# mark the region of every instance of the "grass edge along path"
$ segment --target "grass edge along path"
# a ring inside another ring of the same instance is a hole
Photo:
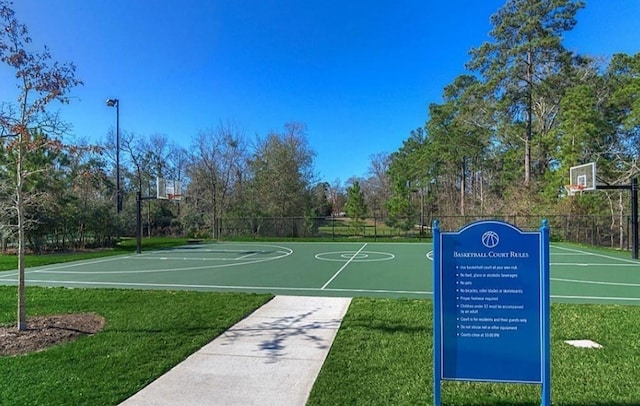
[[[102,315],[108,322],[101,333],[37,353],[12,357],[0,357],[0,404],[55,404],[62,405],[117,404],[159,376],[269,299],[270,295],[106,289],[75,289],[28,287],[28,315],[92,312]],[[351,304],[309,399],[309,405],[411,405],[432,403],[432,308],[430,300],[401,300],[356,298]],[[554,406],[628,406],[640,404],[640,329],[640,306],[555,304],[552,308],[552,396]],[[445,382],[443,386],[443,401],[446,406],[499,405],[531,406],[539,404],[539,385],[528,385]],[[0,286],[0,324],[15,322],[15,286]],[[565,344],[564,340],[589,338],[603,345],[603,349],[578,349]]]
[[[427,405],[433,402],[432,335],[432,305],[430,300],[399,300],[358,298],[352,302],[310,396],[309,405]],[[552,401],[555,406],[623,406],[640,405],[640,335],[640,306],[555,304],[552,307]],[[444,382],[442,386],[442,405],[456,406],[489,405],[533,406],[540,404],[540,385]],[[570,346],[563,341],[572,339],[591,339],[603,345],[603,349],[581,349]]]
[[[68,313],[96,313],[107,319],[104,330],[92,336],[85,336],[73,342],[59,345],[37,353],[0,358],[0,404],[15,405],[114,405],[123,401],[164,373],[270,299],[272,295],[237,293],[211,293],[180,291],[151,291],[112,289],[75,289],[27,287],[27,316]],[[0,285],[0,324],[15,323],[16,287]]]

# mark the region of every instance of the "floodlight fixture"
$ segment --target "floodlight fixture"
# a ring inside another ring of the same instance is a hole
[[[113,98],[115,99],[109,98],[105,100],[107,106],[116,108],[116,213],[119,214],[122,209],[122,199],[120,187],[120,161],[119,157],[120,153],[120,139],[119,116],[119,99]]]

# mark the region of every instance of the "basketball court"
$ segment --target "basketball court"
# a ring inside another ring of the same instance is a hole
[[[61,286],[79,288],[115,288],[251,292],[281,295],[403,298],[430,298],[432,294],[432,245],[427,243],[356,243],[306,242],[256,243],[220,242],[208,244],[193,244],[171,249],[30,268],[25,271],[26,286]],[[629,253],[587,249],[576,245],[551,244],[551,293],[553,301],[581,303],[613,303],[640,304],[640,261],[631,259]],[[0,284],[17,285],[17,271],[0,272]]]

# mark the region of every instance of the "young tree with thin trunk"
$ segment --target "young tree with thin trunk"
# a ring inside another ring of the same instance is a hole
[[[25,234],[26,221],[25,210],[31,192],[28,187],[30,175],[45,170],[44,168],[30,168],[25,165],[27,155],[41,149],[59,150],[63,147],[59,139],[35,136],[36,132],[55,133],[61,130],[58,121],[47,116],[46,108],[53,102],[69,103],[69,98],[67,94],[71,88],[82,83],[75,76],[75,66],[71,64],[60,64],[52,60],[52,56],[46,46],[42,52],[31,51],[28,47],[31,42],[26,26],[17,20],[10,1],[0,0],[0,61],[13,71],[17,90],[16,101],[12,103],[3,101],[0,105],[0,131],[7,143],[4,149],[7,158],[11,158],[10,164],[15,165],[15,192],[12,204],[15,210],[18,247],[18,309],[17,326],[19,330],[26,330],[25,287],[24,282]]]

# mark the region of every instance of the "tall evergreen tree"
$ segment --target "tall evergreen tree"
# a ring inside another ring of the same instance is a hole
[[[537,120],[539,132],[544,130],[549,119],[546,114],[556,115],[556,110],[552,108],[536,109],[536,105],[544,104],[548,105],[545,82],[548,77],[560,73],[570,62],[570,54],[562,44],[562,34],[572,29],[576,25],[575,14],[586,4],[581,0],[509,0],[491,19],[493,28],[490,34],[494,41],[485,43],[471,51],[472,60],[468,63],[468,68],[479,71],[485,81],[487,91],[495,96],[504,117],[508,119],[512,126],[510,130],[521,141],[524,158],[524,184],[528,186],[531,180],[532,160],[532,142],[534,142],[534,125]]]
[[[357,232],[361,232],[364,225],[364,220],[367,216],[368,210],[365,200],[364,192],[361,189],[359,181],[354,181],[352,185],[347,188],[347,194],[345,206],[345,211],[347,215],[351,220],[352,228]]]

